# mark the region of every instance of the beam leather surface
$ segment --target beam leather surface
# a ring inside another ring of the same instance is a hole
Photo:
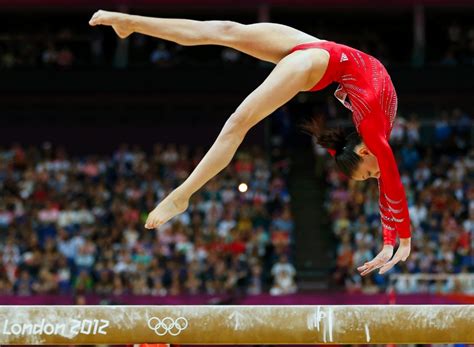
[[[0,306],[0,344],[121,344],[144,343],[210,344],[327,344],[444,343],[474,343],[474,306],[469,305],[409,306],[377,306]]]

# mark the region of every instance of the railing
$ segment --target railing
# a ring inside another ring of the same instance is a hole
[[[109,296],[90,294],[77,297],[72,294],[56,294],[27,296],[11,295],[0,295],[0,305],[12,305],[16,306],[31,305],[73,305],[79,298],[88,305],[110,304],[131,305],[212,305],[221,304],[244,305],[353,305],[384,305],[394,302],[405,305],[426,304],[432,305],[462,303],[474,303],[474,295],[464,295],[460,298],[451,296],[426,293],[402,294],[398,295],[382,292],[376,294],[350,293],[331,290],[333,291],[325,291],[298,293],[289,295],[275,296],[267,294],[235,296],[229,294],[225,295],[191,295],[163,296],[137,296],[133,295]]]
[[[422,273],[418,274],[395,274],[391,275],[389,281],[396,291],[401,294],[429,292],[434,293],[455,293],[474,294],[474,274],[431,274]]]

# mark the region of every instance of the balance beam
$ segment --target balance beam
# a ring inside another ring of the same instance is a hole
[[[378,306],[0,306],[0,344],[125,344],[148,343],[199,344],[356,344],[417,343],[474,343],[474,306],[468,305],[412,306]]]

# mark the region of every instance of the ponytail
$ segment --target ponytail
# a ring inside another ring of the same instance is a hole
[[[348,177],[352,177],[354,172],[356,171],[362,159],[354,150],[363,140],[355,130],[347,134],[343,129],[326,129],[322,117],[314,117],[302,124],[302,130],[315,138],[317,144],[327,149],[330,154],[334,157],[337,167]]]

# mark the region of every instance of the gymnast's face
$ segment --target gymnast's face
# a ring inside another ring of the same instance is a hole
[[[354,150],[361,158],[360,164],[353,174],[352,178],[358,181],[362,181],[371,178],[380,178],[380,171],[377,159],[376,158],[365,145],[363,142],[354,148]]]

